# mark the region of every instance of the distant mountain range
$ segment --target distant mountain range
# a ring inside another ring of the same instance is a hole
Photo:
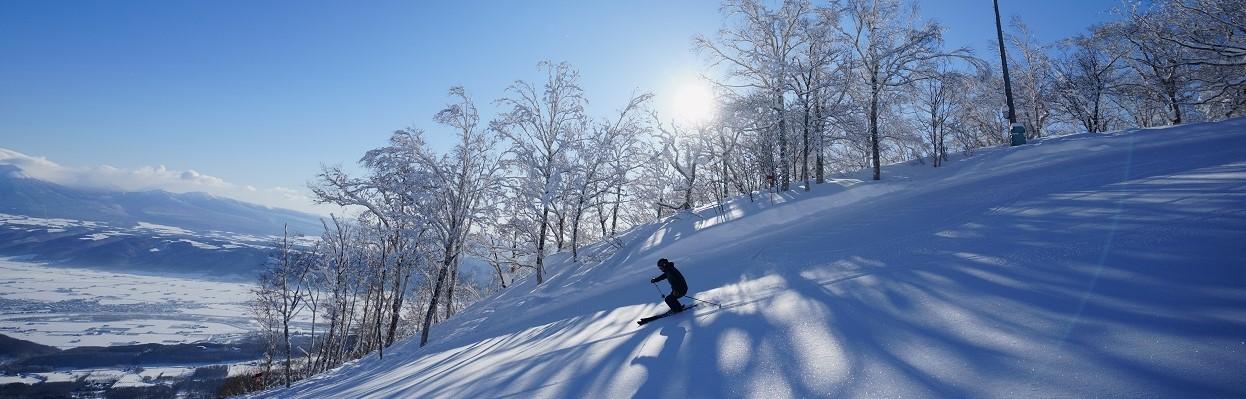
[[[290,210],[272,208],[202,193],[173,193],[161,191],[124,192],[73,188],[29,177],[16,165],[0,164],[0,255],[75,266],[218,276],[232,275],[249,279],[267,257],[271,247],[288,224],[291,235],[302,233],[312,237],[318,236],[322,226],[317,216]]]
[[[317,216],[295,211],[258,205],[198,192],[177,194],[159,190],[128,192],[78,189],[28,177],[15,165],[0,164],[0,213],[23,215],[45,218],[61,218],[122,224],[151,223],[178,227],[191,230],[212,230],[251,234],[280,234],[284,224],[288,224],[291,232],[316,233],[322,228]]]

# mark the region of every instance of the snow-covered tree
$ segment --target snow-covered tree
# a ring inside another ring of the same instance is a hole
[[[697,179],[702,175],[700,168],[707,162],[708,154],[707,124],[702,123],[687,127],[675,122],[663,123],[658,115],[653,113],[653,122],[657,135],[654,163],[669,169],[674,174],[664,174],[675,178],[668,185],[677,194],[672,198],[660,198],[656,203],[658,207],[673,210],[691,210],[695,204],[697,192],[703,182]]]
[[[887,105],[882,102],[890,94],[908,87],[929,74],[920,73],[919,69],[936,59],[954,57],[969,59],[969,51],[964,48],[946,52],[942,48],[942,26],[931,20],[916,26],[911,23],[921,20],[915,6],[907,6],[902,0],[847,0],[840,13],[847,21],[837,25],[842,40],[847,43],[855,60],[854,74],[868,94],[867,118],[874,180],[881,180],[880,116]]]
[[[1006,131],[1010,125],[1006,115],[1006,102],[1002,88],[1002,76],[993,68],[980,70],[972,76],[966,76],[963,82],[963,91],[956,97],[959,103],[955,108],[956,133],[954,139],[963,152],[972,152],[974,149],[1007,143]]]
[[[309,268],[309,257],[292,243],[287,232],[277,244],[275,252],[259,279],[259,283],[253,291],[256,314],[271,320],[260,320],[260,325],[272,325],[279,326],[280,341],[284,357],[282,379],[285,386],[289,387],[293,379],[292,345],[290,335],[290,325],[293,319],[300,314],[308,297],[309,284],[307,279]]]
[[[581,223],[585,214],[594,203],[601,202],[603,196],[620,191],[625,182],[629,168],[620,167],[631,154],[641,134],[646,132],[647,128],[641,123],[639,116],[647,102],[652,98],[652,94],[645,93],[632,96],[615,118],[594,124],[583,139],[577,142],[577,150],[571,166],[571,186],[569,192],[571,221],[571,247],[574,259],[578,261],[581,230]]]
[[[493,128],[510,141],[507,162],[518,177],[512,180],[511,187],[537,216],[539,233],[535,237],[534,267],[538,284],[544,283],[544,263],[550,216],[561,196],[562,181],[569,169],[568,152],[572,151],[585,127],[584,106],[586,102],[579,84],[579,73],[566,63],[554,64],[548,61],[539,63],[539,68],[546,73],[546,80],[539,88],[523,80],[517,81],[507,89],[508,96],[498,100],[498,104],[509,110],[493,123]]]
[[[1127,7],[1124,21],[1108,25],[1109,33],[1132,46],[1125,63],[1137,76],[1137,84],[1127,87],[1132,93],[1163,103],[1169,124],[1177,124],[1187,119],[1187,107],[1198,106],[1210,116],[1226,117],[1246,111],[1246,12],[1246,2],[1239,0],[1165,0],[1152,3],[1134,3]]]
[[[958,127],[954,119],[958,114],[958,107],[963,104],[961,96],[966,89],[967,78],[963,73],[949,69],[946,63],[936,61],[936,65],[924,68],[930,76],[917,82],[913,88],[913,103],[914,121],[923,133],[923,138],[929,150],[928,155],[933,167],[939,167],[947,158],[947,136]]]
[[[1077,125],[1089,132],[1105,132],[1117,125],[1118,118],[1110,98],[1122,82],[1123,73],[1120,60],[1124,57],[1123,51],[1107,42],[1102,35],[1085,36],[1081,35],[1070,39],[1062,46],[1065,52],[1064,57],[1057,61],[1055,68],[1057,79],[1056,83],[1057,107],[1067,122]]]
[[[1008,35],[1007,39],[1012,48],[1008,54],[1009,58],[1010,72],[1015,93],[1016,110],[1019,120],[1025,123],[1028,138],[1041,138],[1052,123],[1052,100],[1055,80],[1052,62],[1047,47],[1037,42],[1029,28],[1018,18],[1014,18],[1011,24],[1016,33]]]
[[[416,167],[423,169],[436,183],[429,188],[430,202],[428,222],[437,247],[440,264],[433,280],[430,298],[421,329],[421,346],[427,343],[428,334],[444,285],[446,318],[453,314],[453,300],[456,287],[457,267],[468,241],[468,236],[474,226],[491,217],[487,203],[500,190],[501,164],[494,150],[495,140],[487,130],[481,128],[479,114],[471,98],[462,87],[452,87],[449,93],[455,100],[433,118],[439,123],[453,129],[458,140],[454,147],[445,155],[438,155],[417,145],[413,153]],[[403,141],[419,140],[418,133],[412,137],[404,137]]]
[[[324,231],[317,245],[317,259],[311,272],[317,275],[311,280],[317,283],[312,288],[323,292],[323,303],[312,310],[323,309],[326,326],[326,330],[313,348],[316,353],[315,359],[309,363],[310,373],[314,373],[328,369],[343,362],[350,351],[348,338],[355,318],[355,304],[359,271],[359,251],[357,245],[356,231],[347,223],[335,216],[330,216],[331,223],[323,221]]]
[[[835,35],[835,27],[839,22],[839,16],[836,9],[828,7],[815,7],[809,20],[802,25],[799,35],[804,36],[803,45],[795,58],[791,73],[790,83],[797,103],[800,108],[801,148],[799,160],[800,166],[800,178],[803,182],[805,191],[811,191],[810,154],[817,156],[816,165],[817,182],[821,183],[825,180],[822,172],[823,161],[818,147],[826,125],[824,111],[830,98],[834,97],[834,92],[845,90],[847,84],[839,70],[847,67],[843,61],[846,51]]]
[[[735,24],[719,31],[716,39],[699,36],[694,39],[694,45],[701,51],[707,53],[716,65],[724,65],[728,75],[720,86],[740,90],[755,90],[767,93],[771,114],[768,118],[770,128],[777,142],[777,158],[763,158],[770,173],[775,173],[781,189],[787,190],[790,184],[789,153],[786,94],[789,90],[793,67],[799,52],[808,36],[802,34],[811,17],[812,5],[808,0],[784,0],[777,9],[769,9],[759,0],[729,0],[722,5],[727,18],[735,20]]]

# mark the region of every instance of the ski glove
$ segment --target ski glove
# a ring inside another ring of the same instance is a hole
[[[657,277],[655,277],[651,279],[651,283],[656,284],[659,280],[659,278]]]

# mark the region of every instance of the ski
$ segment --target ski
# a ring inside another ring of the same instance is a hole
[[[678,314],[667,311],[667,312],[653,316],[643,318],[637,321],[638,325],[642,326],[646,324],[655,320]],[[686,305],[683,310],[679,313],[683,313],[697,306],[695,303],[691,305]]]

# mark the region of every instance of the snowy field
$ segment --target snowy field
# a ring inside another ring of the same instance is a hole
[[[173,277],[164,277],[46,266],[34,263],[0,260],[0,333],[16,338],[61,348],[152,343],[180,343],[232,338],[244,334],[253,329],[246,302],[251,297],[249,284],[216,282]]]
[[[381,359],[371,356],[290,388],[267,393],[273,397],[460,397],[464,398],[723,397],[1246,397],[1246,180],[1246,119],[1218,123],[1047,139],[1023,147],[986,149],[937,169],[919,165],[894,165],[885,169],[882,183],[849,179],[817,186],[811,194],[793,191],[686,213],[634,230],[620,240],[625,245],[599,264],[551,263],[552,277],[538,288],[529,280],[481,302],[433,329],[430,346],[421,349],[415,339],[398,343]],[[692,295],[724,305],[706,306],[638,328],[635,319],[665,310],[649,281],[659,257],[671,258],[688,278]]]
[[[195,367],[143,367],[141,371],[131,370],[121,370],[113,368],[93,368],[62,370],[51,372],[30,373],[17,376],[0,376],[0,385],[15,383],[31,385],[42,383],[73,382],[84,378],[88,382],[109,386],[113,388],[150,386],[160,383],[167,383],[190,377],[195,373]],[[242,363],[226,365],[227,369],[225,376],[229,377],[252,374],[259,370],[258,366]]]

